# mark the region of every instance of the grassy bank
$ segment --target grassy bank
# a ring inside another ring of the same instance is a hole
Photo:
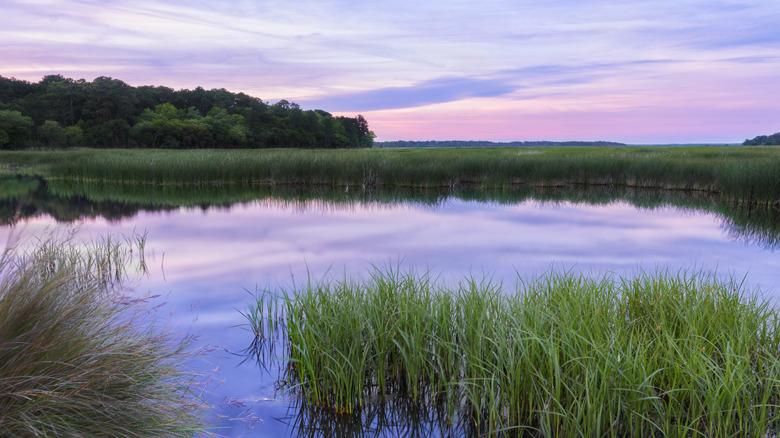
[[[104,150],[25,152],[2,152],[0,161],[9,172],[36,172],[47,177],[106,182],[203,185],[228,183],[247,184],[321,185],[361,191],[377,188],[410,187],[422,188],[475,186],[485,188],[500,188],[515,185],[553,186],[574,185],[593,185],[709,191],[739,202],[777,204],[780,200],[780,148],[709,147],[654,147],[486,148],[464,149],[272,150],[217,151],[213,150]]]
[[[551,273],[537,280],[519,283],[515,291],[507,291],[501,284],[467,279],[455,286],[441,286],[427,274],[405,273],[391,269],[375,270],[367,281],[327,281],[290,288],[281,299],[263,293],[246,314],[260,340],[281,337],[291,360],[284,377],[289,389],[300,393],[308,405],[340,415],[355,415],[385,401],[397,404],[399,398],[439,414],[439,425],[474,424],[480,433],[516,435],[569,436],[760,436],[776,434],[780,423],[780,314],[765,302],[747,293],[738,283],[717,281],[711,274],[642,274],[635,278],[589,278],[568,273]]]
[[[133,257],[130,242],[117,243],[109,240],[81,249],[59,240],[44,241],[32,250],[6,249],[0,260],[0,436],[109,436],[136,437],[159,436],[190,436],[202,431],[201,404],[189,391],[194,376],[183,371],[183,362],[188,358],[187,345],[163,328],[144,322],[145,312],[138,302],[130,301],[120,293],[129,259],[136,256],[143,251],[143,237],[135,242],[136,252]],[[143,268],[143,258],[133,260]]]

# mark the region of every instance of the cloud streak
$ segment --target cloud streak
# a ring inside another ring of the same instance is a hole
[[[394,87],[377,89],[354,93],[336,95],[332,97],[301,102],[310,107],[332,106],[340,111],[364,111],[406,108],[453,101],[476,97],[493,97],[506,95],[515,91],[516,87],[509,83],[498,79],[444,78],[427,81],[407,87]]]

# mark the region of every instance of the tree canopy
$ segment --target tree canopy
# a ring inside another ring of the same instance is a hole
[[[206,90],[202,88],[175,90],[162,86],[131,86],[120,80],[108,77],[99,77],[90,82],[83,79],[76,80],[58,75],[50,75],[35,83],[0,76],[0,148],[22,148],[42,146],[57,147],[81,146],[123,148],[259,148],[280,147],[303,148],[340,148],[371,147],[374,137],[362,115],[355,117],[334,116],[323,110],[303,110],[296,104],[284,100],[271,104],[243,93],[233,93],[223,89]]]
[[[770,135],[760,135],[752,139],[746,139],[743,143],[743,145],[748,146],[773,145],[780,145],[780,132]]]

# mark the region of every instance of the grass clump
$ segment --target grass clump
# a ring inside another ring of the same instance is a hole
[[[188,389],[193,376],[182,371],[183,361],[188,357],[186,340],[178,340],[169,331],[145,321],[139,303],[124,296],[120,291],[130,249],[107,241],[80,250],[66,241],[42,241],[33,250],[5,249],[0,260],[0,436],[189,436],[200,430],[203,424],[200,415],[201,403]]]
[[[357,414],[378,403],[400,397],[443,414],[442,424],[461,424],[474,433],[510,436],[761,436],[776,434],[780,423],[780,316],[776,310],[734,281],[724,282],[709,274],[642,274],[634,278],[591,278],[570,273],[552,273],[531,282],[520,281],[515,291],[507,292],[501,284],[469,278],[454,286],[439,285],[428,275],[379,269],[364,281],[343,280],[314,283],[285,292],[281,306],[270,315],[267,294],[261,297],[265,311],[253,312],[257,336],[264,336],[262,325],[283,323],[284,329],[273,332],[283,336],[290,361],[284,378],[290,390],[298,391],[308,404],[340,414]]]

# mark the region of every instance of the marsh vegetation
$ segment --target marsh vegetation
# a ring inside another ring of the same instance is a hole
[[[149,321],[141,299],[133,299],[123,291],[128,269],[143,268],[143,235],[129,240],[113,241],[109,238],[86,246],[59,239],[42,240],[30,248],[11,247],[4,251],[0,260],[0,436],[115,436],[119,437],[188,436],[204,430],[203,406],[195,392],[197,377],[183,366],[192,353],[188,342],[158,323]]]
[[[6,163],[8,172],[40,175],[46,178],[133,184],[162,184],[207,186],[217,184],[316,186],[337,187],[347,191],[369,191],[384,188],[477,188],[502,189],[516,186],[557,187],[573,186],[596,187],[600,186],[708,192],[734,203],[746,203],[776,206],[780,199],[780,150],[772,147],[745,148],[737,147],[573,147],[563,148],[396,149],[328,150],[248,150],[228,151],[206,150],[181,151],[161,150],[101,150],[33,152],[5,152],[0,155],[0,163]]]
[[[635,276],[606,275],[598,279],[569,272],[552,272],[540,278],[524,276],[514,287],[483,278],[443,281],[428,273],[402,272],[397,268],[373,270],[367,277],[313,281],[259,296],[245,314],[255,332],[254,357],[268,367],[281,366],[280,382],[291,396],[291,416],[304,436],[317,430],[361,434],[368,417],[392,433],[422,426],[421,434],[459,434],[468,436],[760,436],[777,432],[779,418],[778,312],[738,282],[728,282],[707,273],[657,272]],[[182,206],[206,209],[246,204],[287,206],[298,212],[317,206],[336,211],[403,203],[434,210],[464,201],[512,206],[531,202],[545,205],[589,204],[608,207],[617,200],[647,210],[672,206],[683,212],[709,211],[719,216],[729,238],[775,249],[780,241],[780,152],[774,148],[704,147],[484,148],[485,149],[265,150],[265,151],[84,150],[0,152],[3,224],[17,224],[46,214],[64,223],[86,217],[133,222],[140,211],[172,211]],[[102,386],[111,391],[138,391],[130,405],[148,396],[166,408],[146,414],[172,415],[167,432],[149,425],[163,425],[162,417],[140,417],[125,433],[189,434],[199,426],[186,427],[197,415],[192,399],[180,398],[186,388],[176,365],[184,350],[170,338],[139,325],[137,319],[112,319],[117,344],[129,345],[132,354],[151,364],[157,357],[168,365],[158,376],[144,375],[146,386],[160,391],[146,396],[139,389]],[[77,298],[78,307],[133,313],[102,286],[86,295],[58,293],[78,283],[55,279],[44,292]],[[279,224],[260,215],[230,223],[271,232]],[[62,278],[77,277],[99,265],[77,263]],[[136,321],[125,332],[114,321]],[[765,252],[747,260],[772,259]],[[27,420],[3,423],[19,427]],[[126,340],[143,339],[143,347]]]
[[[513,290],[487,279],[467,278],[452,285],[426,274],[392,268],[374,269],[366,280],[329,279],[291,286],[279,295],[262,292],[245,314],[256,334],[256,352],[273,345],[279,356],[290,357],[281,381],[287,390],[300,394],[309,412],[329,412],[331,420],[381,410],[380,405],[399,406],[400,400],[431,417],[447,432],[512,436],[760,436],[775,434],[780,423],[780,315],[758,296],[749,294],[739,282],[718,280],[707,272],[642,273],[633,278],[611,277],[591,278],[566,272],[552,272],[531,281],[522,279]]]

